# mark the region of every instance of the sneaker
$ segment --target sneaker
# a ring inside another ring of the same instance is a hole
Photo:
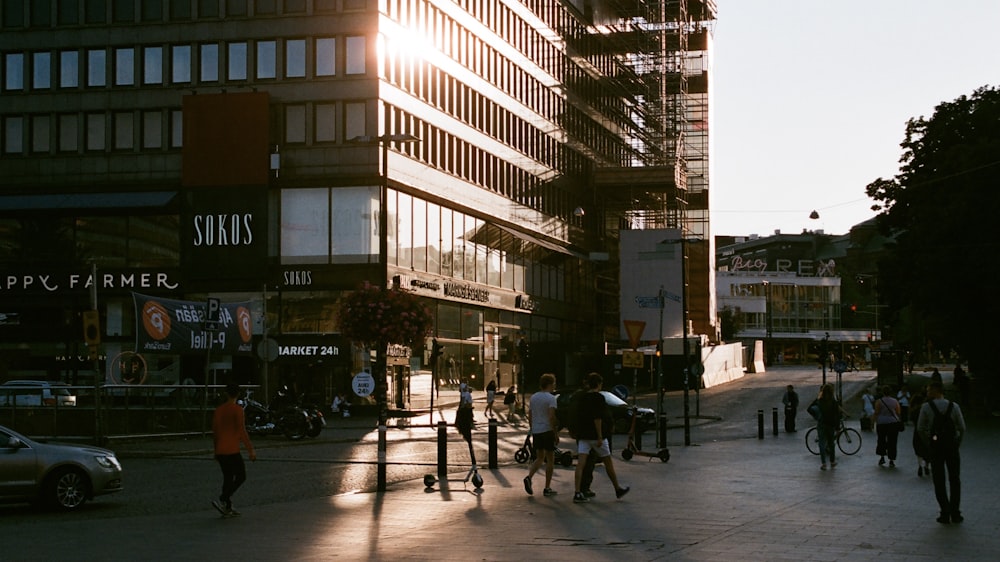
[[[882,459],[881,457],[878,463],[880,467],[885,465],[885,459],[883,456]]]
[[[554,496],[558,494],[558,492],[550,488],[544,488],[543,491],[543,496],[548,497]]]
[[[582,493],[586,498],[592,498],[596,496],[596,493],[588,489],[587,490],[583,490]]]
[[[827,470],[827,465],[826,463],[822,463],[820,469],[824,471]]]
[[[944,524],[949,524],[951,521],[949,516],[947,515],[941,515],[935,520],[939,523]]]
[[[894,461],[892,460],[889,461],[889,466],[890,468],[894,468],[896,466]]]
[[[215,499],[217,500],[212,500],[211,505],[217,510],[224,516],[228,514],[229,510],[221,500]]]
[[[960,523],[964,521],[964,517],[958,512],[951,514],[951,522],[954,523]]]
[[[574,495],[573,502],[576,503],[586,503],[590,501],[582,492],[576,492]]]
[[[229,517],[237,517],[241,515],[242,514],[238,511],[230,507],[226,515]]]
[[[832,468],[836,467],[838,463],[835,461],[831,461],[830,466]]]
[[[533,495],[532,481],[530,476],[526,476],[523,480],[524,488],[528,495]]]
[[[620,499],[626,495],[630,491],[630,487],[624,487],[616,490],[616,498]]]

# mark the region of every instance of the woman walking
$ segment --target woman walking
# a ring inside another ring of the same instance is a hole
[[[889,456],[889,467],[895,467],[895,461],[897,457],[897,447],[901,418],[900,406],[897,400],[891,396],[891,387],[886,385],[881,388],[882,395],[875,403],[875,410],[877,441],[876,454],[880,456],[879,466],[885,466],[885,457]]]
[[[829,383],[822,386],[816,401],[820,409],[817,424],[821,462],[821,470],[827,470],[827,456],[831,467],[836,467],[837,463],[835,456],[835,436],[841,422],[841,409],[835,398],[834,385]]]

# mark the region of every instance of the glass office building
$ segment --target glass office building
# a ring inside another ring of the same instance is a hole
[[[496,375],[506,388],[521,369],[515,343],[522,337],[531,344],[528,374],[552,371],[568,382],[578,380],[604,352],[604,341],[617,338],[617,231],[624,228],[673,227],[708,238],[708,52],[715,2],[417,0],[2,0],[0,30],[0,378],[74,378],[92,368],[81,339],[80,314],[96,305],[102,320],[102,370],[136,341],[131,292],[195,301],[213,297],[253,303],[255,344],[269,353],[224,357],[166,356],[147,358],[158,382],[203,381],[206,373],[233,370],[248,383],[288,381],[321,398],[346,387],[361,355],[337,334],[335,313],[338,296],[364,282],[401,286],[425,298],[435,317],[434,334],[445,347],[441,378],[469,377],[477,387]],[[395,402],[406,405],[406,373],[427,367],[427,351],[416,349],[391,351]]]

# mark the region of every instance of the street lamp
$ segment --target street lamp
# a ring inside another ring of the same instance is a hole
[[[379,197],[379,260],[382,276],[382,284],[388,283],[388,211],[387,206],[389,182],[388,175],[388,152],[390,143],[408,143],[419,142],[419,138],[409,134],[386,134],[378,136],[357,136],[349,140],[353,143],[373,145],[381,144],[381,177]],[[382,493],[387,490],[387,428],[388,418],[387,351],[386,346],[379,344],[376,350],[376,377],[378,408],[378,445],[377,492]]]
[[[688,327],[687,268],[687,244],[692,243],[701,243],[703,239],[681,237],[677,239],[667,239],[660,242],[662,244],[681,244],[681,289],[680,302],[682,310],[683,382],[684,434],[684,443],[687,447],[691,444],[690,431],[690,405],[689,394],[691,369]],[[662,315],[663,293],[661,289],[660,297],[661,311]],[[661,397],[663,391],[661,382]],[[665,442],[661,446],[666,446]]]

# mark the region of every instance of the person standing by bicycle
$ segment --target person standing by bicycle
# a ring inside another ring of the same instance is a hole
[[[835,391],[833,383],[828,383],[822,386],[816,402],[819,408],[819,414],[817,420],[817,429],[819,437],[819,445],[821,461],[821,470],[827,470],[827,456],[831,468],[836,467],[837,463],[835,455],[835,438],[841,422],[841,408],[835,397]]]

